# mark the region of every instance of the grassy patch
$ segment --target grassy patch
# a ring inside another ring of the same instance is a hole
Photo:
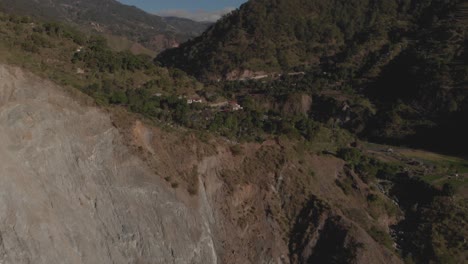
[[[458,157],[448,156],[436,153],[419,150],[407,149],[398,149],[398,153],[407,158],[419,160],[429,164],[437,166],[448,169],[453,172],[458,171],[458,173],[468,173],[468,159]]]
[[[391,237],[388,233],[381,229],[374,226],[368,232],[371,237],[380,244],[384,245],[386,247],[391,250],[393,250],[393,243],[394,243]]]

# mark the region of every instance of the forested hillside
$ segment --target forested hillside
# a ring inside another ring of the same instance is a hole
[[[283,74],[304,76],[299,88],[291,86],[291,82],[275,81],[261,90],[282,88],[283,97],[297,90],[315,95],[319,102],[330,100],[337,102],[336,108],[342,107],[342,100],[324,98],[323,91],[327,94],[341,94],[341,98],[360,96],[366,98],[376,111],[355,113],[344,126],[364,137],[399,144],[406,144],[465,153],[468,146],[464,137],[467,132],[467,68],[465,63],[467,54],[466,37],[466,4],[459,0],[388,1],[353,0],[349,1],[294,0],[286,1],[271,1],[253,0],[220,21],[201,36],[185,43],[181,47],[169,50],[159,55],[157,61],[163,65],[182,69],[198,78],[208,80],[219,79],[240,80],[261,78]],[[319,113],[309,113],[322,121],[336,117],[335,111],[320,111],[330,106],[329,101],[325,105],[315,104]],[[434,138],[442,139],[435,143]]]
[[[85,30],[92,30],[96,32],[105,33],[127,38],[135,42],[139,43],[155,52],[159,52],[165,49],[173,47],[184,41],[201,34],[208,26],[206,23],[201,23],[185,19],[180,19],[176,18],[166,19],[155,15],[149,14],[135,7],[124,5],[114,0],[86,0],[82,1],[66,0],[53,0],[41,1],[19,0],[0,0],[0,10],[12,13],[32,16],[45,19],[72,23],[79,26]]]
[[[199,76],[224,76],[234,70],[243,69],[257,71],[278,72],[291,70],[308,65],[319,65],[324,59],[334,57],[346,51],[349,55],[362,52],[364,48],[376,49],[389,42],[390,32],[410,28],[408,16],[410,12],[419,12],[410,1],[381,1],[359,0],[346,1],[340,0],[329,1],[315,0],[311,1],[299,0],[280,0],[276,1],[260,0],[253,0],[220,21],[200,37],[186,43],[181,48],[169,51],[159,57],[164,64],[177,66]]]

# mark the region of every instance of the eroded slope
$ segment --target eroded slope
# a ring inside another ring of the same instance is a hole
[[[112,125],[108,116],[96,108],[80,106],[63,91],[50,83],[24,73],[18,69],[0,65],[0,263],[97,263],[216,263],[217,259],[207,217],[202,213],[204,205],[190,207],[178,200],[173,192],[164,187],[161,179],[153,174],[141,160],[129,153],[117,131]]]

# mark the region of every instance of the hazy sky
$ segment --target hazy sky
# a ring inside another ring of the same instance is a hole
[[[200,21],[214,21],[224,14],[238,7],[248,0],[117,0],[125,4],[136,6],[150,13],[155,13],[160,15],[185,17]]]

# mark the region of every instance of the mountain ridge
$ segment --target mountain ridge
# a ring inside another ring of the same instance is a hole
[[[134,6],[125,5],[115,0],[82,0],[78,1],[62,0],[35,1],[23,0],[0,0],[0,8],[10,13],[33,16],[49,20],[57,20],[75,24],[87,30],[91,30],[125,37],[133,41],[141,44],[157,53],[165,49],[173,47],[184,41],[201,34],[208,26],[206,23],[201,23],[186,19],[172,18],[174,19],[166,19],[153,14],[149,14]]]

